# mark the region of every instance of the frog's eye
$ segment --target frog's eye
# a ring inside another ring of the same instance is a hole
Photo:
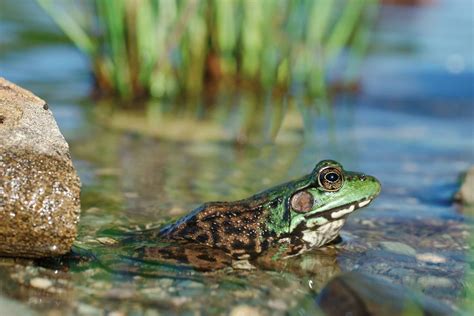
[[[339,190],[342,186],[344,181],[343,176],[341,169],[340,169],[336,167],[328,166],[328,167],[321,169],[319,173],[318,180],[319,185],[323,190],[328,191],[335,191]]]
[[[294,211],[301,213],[305,213],[311,210],[314,204],[314,198],[312,194],[306,191],[302,191],[295,193],[291,198],[291,206]]]

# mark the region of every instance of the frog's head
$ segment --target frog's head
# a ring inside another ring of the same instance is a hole
[[[378,180],[374,177],[355,172],[345,171],[339,163],[331,160],[325,160],[318,163],[312,173],[304,178],[303,185],[293,185],[294,190],[285,194],[285,205],[280,209],[284,219],[285,233],[281,234],[279,239],[285,239],[295,243],[304,244],[305,248],[322,246],[336,238],[347,216],[357,209],[367,206],[380,192],[381,186]]]

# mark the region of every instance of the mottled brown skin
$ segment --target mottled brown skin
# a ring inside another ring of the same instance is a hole
[[[284,183],[245,199],[231,202],[212,202],[203,204],[186,216],[160,230],[159,237],[165,240],[183,240],[220,249],[228,253],[235,259],[255,258],[270,247],[277,239],[275,232],[269,228],[273,224],[279,224],[290,225],[290,215],[289,199],[294,193],[310,186],[314,186],[317,181],[315,177],[317,172],[312,173],[296,180]],[[277,208],[283,206],[284,212],[276,219],[272,219],[272,213]],[[286,238],[285,234],[279,234],[278,239]]]
[[[262,200],[248,199],[234,202],[216,202],[206,203],[181,220],[165,228],[161,232],[161,236],[167,239],[180,240],[186,240],[199,243],[214,248],[220,248],[234,257],[238,257],[248,254],[258,254],[267,249],[273,238],[270,233],[266,228],[269,212],[266,205],[273,202],[262,203]]]

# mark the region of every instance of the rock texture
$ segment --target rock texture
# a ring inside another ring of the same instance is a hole
[[[80,182],[71,160],[68,145],[61,133],[46,102],[25,90],[0,77],[0,255],[6,256],[39,257],[59,255],[68,252],[77,234],[77,225],[80,213]]]

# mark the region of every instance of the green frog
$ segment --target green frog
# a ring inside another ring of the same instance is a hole
[[[206,203],[193,210],[187,215],[164,227],[134,233],[121,241],[117,247],[125,251],[126,257],[143,262],[172,262],[191,266],[200,270],[208,271],[232,265],[236,262],[249,262],[256,259],[267,258],[275,259],[295,256],[311,249],[324,246],[336,239],[347,217],[356,210],[366,206],[379,194],[381,186],[377,178],[359,173],[347,171],[337,162],[332,160],[323,160],[317,164],[311,173],[296,180],[282,184],[242,200],[231,202],[212,202]],[[143,268],[138,263],[136,268]]]
[[[299,179],[282,184],[242,200],[231,202],[211,202],[203,204],[187,215],[160,230],[159,235],[166,240],[183,240],[223,250],[234,258],[243,259],[253,258],[274,247],[282,248],[281,256],[294,256],[312,248],[324,246],[336,238],[348,215],[357,209],[367,206],[379,193],[381,188],[379,181],[373,177],[360,173],[345,171],[337,161],[325,160],[318,163],[311,173]]]

